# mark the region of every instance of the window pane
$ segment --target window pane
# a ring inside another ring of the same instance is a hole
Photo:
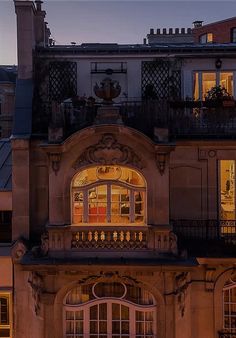
[[[9,325],[9,301],[7,297],[1,297],[0,300],[0,325]]]
[[[224,160],[220,161],[220,185],[221,211],[220,209],[221,214],[220,216],[222,220],[231,220],[235,219],[235,161],[229,160]],[[222,230],[222,231],[226,233],[231,229],[225,226]]]
[[[194,74],[194,80],[193,91],[194,95],[192,96],[194,96],[194,100],[196,100],[200,99],[199,86],[199,73],[197,72],[195,73]]]
[[[222,88],[225,88],[228,93],[232,96],[233,96],[233,74],[232,72],[222,73],[221,71],[220,76],[220,84]]]
[[[213,73],[208,72],[210,73],[202,73],[202,97],[205,98],[207,94],[208,91],[211,90],[212,87],[216,86],[216,73],[211,72]]]

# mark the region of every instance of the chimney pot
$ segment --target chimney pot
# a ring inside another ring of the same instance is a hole
[[[181,34],[185,34],[185,28],[181,28]]]
[[[169,28],[169,35],[172,35],[173,33],[173,29],[171,28]]]
[[[153,35],[154,33],[154,29],[152,28],[150,28],[150,34]]]
[[[163,34],[166,35],[167,33],[167,29],[165,28],[163,28]]]
[[[179,34],[179,28],[176,28],[175,30],[175,34]]]
[[[160,29],[157,29],[156,32],[157,35],[160,35],[160,31],[161,33]]]

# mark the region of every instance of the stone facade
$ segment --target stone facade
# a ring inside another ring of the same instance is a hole
[[[194,49],[191,58],[186,59],[182,52],[175,51],[177,60],[164,60],[163,51],[152,48],[151,56],[131,48],[114,46],[112,61],[108,46],[100,46],[99,54],[89,46],[82,50],[72,46],[58,56],[59,47],[48,48],[40,33],[45,29],[41,2],[15,0],[18,23],[19,76],[18,93],[29,87],[23,99],[24,110],[16,101],[15,121],[24,120],[23,125],[15,125],[12,140],[12,229],[11,264],[9,248],[0,246],[0,274],[5,276],[0,282],[1,305],[7,299],[9,303],[10,324],[0,327],[11,338],[46,338],[111,337],[200,338],[235,337],[234,311],[230,312],[230,326],[228,328],[223,291],[229,281],[235,286],[235,219],[220,218],[221,161],[236,161],[236,144],[231,134],[236,126],[200,118],[207,107],[178,109],[173,116],[169,114],[172,108],[164,104],[163,82],[160,86],[160,74],[173,74],[168,80],[181,88],[181,97],[192,91],[192,72],[204,69],[203,64],[215,71],[215,60],[219,50],[199,61]],[[92,85],[108,76],[115,82],[120,78],[123,86],[131,93],[139,93],[142,104],[137,99],[130,108],[125,96],[118,98],[113,107],[111,100],[101,103],[90,98]],[[153,88],[147,80],[142,92],[144,62],[149,62],[156,73],[155,88],[163,97],[151,97]],[[40,66],[35,93],[32,89],[32,74],[34,61]],[[233,65],[227,51],[221,55],[223,69]],[[33,33],[32,22],[37,22],[38,34],[32,36],[25,32],[28,23]],[[87,97],[77,97],[77,84]],[[168,90],[172,100],[178,101],[172,90]],[[50,64],[51,54],[58,63]],[[84,71],[74,74],[75,66]],[[101,315],[92,315],[94,309],[98,311]],[[72,79],[68,88],[68,73]],[[75,222],[75,214],[82,220]],[[155,115],[157,109],[161,109],[160,115]],[[117,217],[123,218],[123,222],[117,222]],[[46,96],[44,88],[50,88]],[[96,105],[100,108],[96,117]],[[183,132],[187,124],[188,134]],[[179,74],[184,83],[179,83]]]

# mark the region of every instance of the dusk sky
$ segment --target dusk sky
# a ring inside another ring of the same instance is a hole
[[[236,0],[228,1],[217,1],[213,0],[209,1],[202,0],[194,1],[190,0],[180,1],[177,0],[173,1],[127,1],[123,0],[117,1],[113,0],[105,1],[82,1],[48,0],[44,2],[43,7],[47,12],[46,20],[49,24],[53,37],[57,44],[70,44],[71,40],[79,44],[85,42],[106,42],[129,43],[142,43],[143,39],[149,31],[150,28],[171,28],[192,27],[193,20],[202,20],[207,23],[231,17],[236,15]],[[0,0],[0,64],[16,64],[16,21],[13,0]]]

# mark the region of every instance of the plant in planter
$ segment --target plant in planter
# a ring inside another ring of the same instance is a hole
[[[208,107],[213,107],[211,108],[222,106],[231,107],[235,105],[235,102],[233,96],[230,95],[225,88],[219,85],[220,86],[216,86],[212,87],[208,92],[207,90],[207,94],[205,98],[205,106]]]

